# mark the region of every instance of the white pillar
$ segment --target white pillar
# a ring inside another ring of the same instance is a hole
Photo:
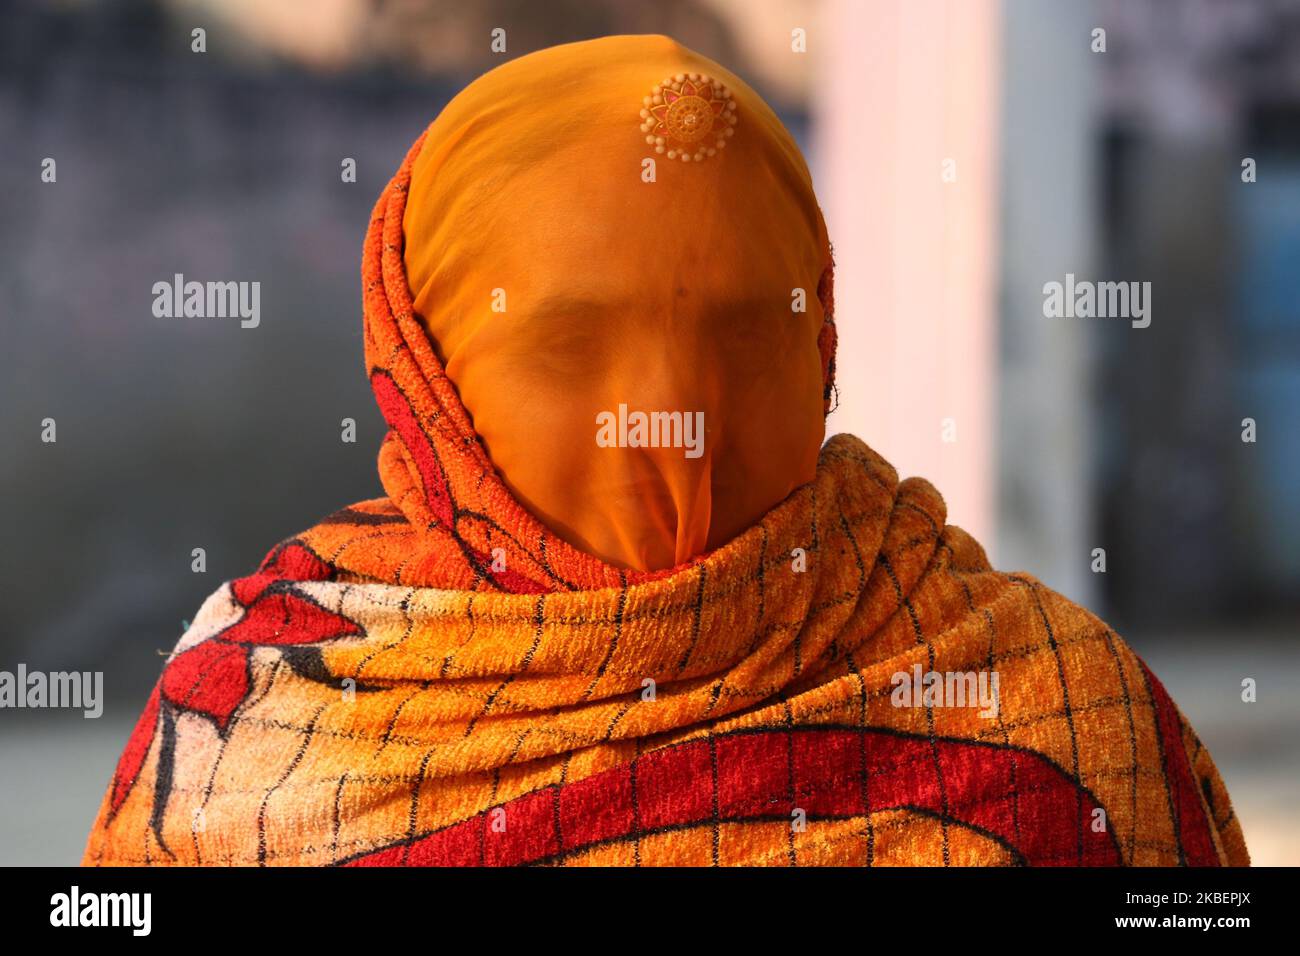
[[[828,0],[808,44],[819,74],[812,86],[814,175],[836,254],[836,314],[839,333],[838,376],[841,404],[828,423],[829,433],[852,431],[894,464],[902,476],[922,475],[938,486],[948,504],[949,518],[991,546],[995,532],[996,412],[996,321],[995,306],[1000,7],[996,0]]]

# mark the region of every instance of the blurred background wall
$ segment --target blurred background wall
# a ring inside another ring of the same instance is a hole
[[[219,582],[248,572],[274,543],[348,502],[381,494],[373,466],[382,428],[362,372],[358,252],[372,202],[412,141],[458,88],[503,59],[488,47],[493,27],[507,29],[507,58],[569,40],[614,33],[666,32],[746,77],[770,101],[805,148],[836,244],[841,399],[829,426],[857,433],[906,473],[926,474],[946,493],[952,521],[980,535],[999,567],[1026,570],[1107,617],[1161,675],[1221,765],[1258,863],[1300,863],[1300,507],[1300,5],[1290,0],[681,0],[539,3],[455,0],[11,0],[0,9],[0,492],[6,507],[0,669],[103,670],[108,703],[100,721],[58,711],[0,711],[0,863],[74,863],[125,737],[167,650]],[[152,284],[178,273],[262,282],[262,326],[241,331],[236,320],[173,322],[152,317]],[[1044,317],[1043,283],[1077,278],[1152,282],[1152,323]],[[356,444],[338,440],[343,417],[358,421]],[[1241,702],[1242,678],[1259,681],[1258,703]],[[58,443],[40,441],[42,419],[56,419]],[[193,28],[207,30],[207,53],[190,52]],[[41,182],[43,159],[56,159],[57,183]],[[206,573],[190,570],[194,547],[207,550]],[[342,159],[356,159],[357,182],[341,181]],[[1256,421],[1257,442],[1241,441],[1243,418]],[[1255,160],[1256,181],[1242,182],[1243,159]],[[791,49],[795,29],[806,31],[806,53]]]

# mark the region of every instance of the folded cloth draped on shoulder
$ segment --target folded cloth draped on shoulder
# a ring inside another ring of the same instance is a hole
[[[994,572],[977,542],[947,521],[942,497],[922,479],[899,480],[893,468],[858,439],[839,434],[823,446],[814,477],[732,541],[664,571],[627,570],[575,549],[519,505],[494,468],[414,312],[402,260],[402,220],[417,143],[377,204],[364,247],[365,345],[371,384],[390,429],[379,456],[386,497],[350,506],[275,548],[256,573],[223,586],[209,598],[171,656],[122,755],[92,830],[83,862],[94,865],[858,864],[1207,865],[1248,863],[1241,831],[1211,758],[1155,677],[1104,623],[1028,576]],[[952,699],[947,681],[899,694],[900,675],[996,675],[996,702]]]
[[[1212,760],[1154,676],[1105,624],[1029,577],[992,572],[978,543],[945,521],[943,502],[928,482],[897,479],[891,467],[855,438],[837,435],[824,448],[817,477],[734,542],[690,565],[654,579],[582,586],[547,556],[544,531],[499,523],[479,511],[461,521],[470,538],[409,563],[401,556],[420,532],[387,500],[360,503],[277,548],[258,571],[210,597],[168,664],[118,767],[85,854],[90,864],[859,864],[1205,865],[1248,862],[1241,833]],[[972,706],[895,707],[895,674],[997,671],[999,698],[995,716]],[[512,549],[531,542],[531,571],[495,583],[488,563],[474,556],[490,536]],[[478,582],[453,586],[455,566]]]

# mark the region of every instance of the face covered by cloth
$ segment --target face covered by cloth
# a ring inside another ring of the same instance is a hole
[[[492,461],[517,499],[569,544],[616,565],[644,571],[673,567],[732,539],[814,475],[824,431],[830,247],[807,169],[794,141],[771,109],[736,76],[664,36],[622,37],[556,47],[505,64],[466,87],[431,125],[414,166],[403,224],[405,266],[416,310]]]

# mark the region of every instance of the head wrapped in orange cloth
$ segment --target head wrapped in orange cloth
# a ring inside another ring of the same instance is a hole
[[[797,144],[769,107],[735,75],[664,36],[615,37],[553,48],[504,64],[466,87],[431,125],[413,169],[404,220],[404,258],[415,307],[497,470],[520,501],[569,544],[618,565],[643,570],[673,567],[731,539],[814,475],[823,434],[829,367],[830,242]]]
[[[942,496],[846,434],[821,444],[833,353],[829,247],[803,162],[775,116],[733,75],[662,37],[616,37],[539,52],[503,66],[468,87],[414,145],[376,202],[361,255],[367,373],[389,429],[378,452],[383,497],[346,506],[272,549],[256,572],[223,585],[209,597],[167,661],[109,783],[83,859],[89,864],[606,865],[1205,865],[1248,861],[1239,823],[1209,754],[1152,673],[1104,623],[1027,575],[995,572],[977,541],[947,522]]]

